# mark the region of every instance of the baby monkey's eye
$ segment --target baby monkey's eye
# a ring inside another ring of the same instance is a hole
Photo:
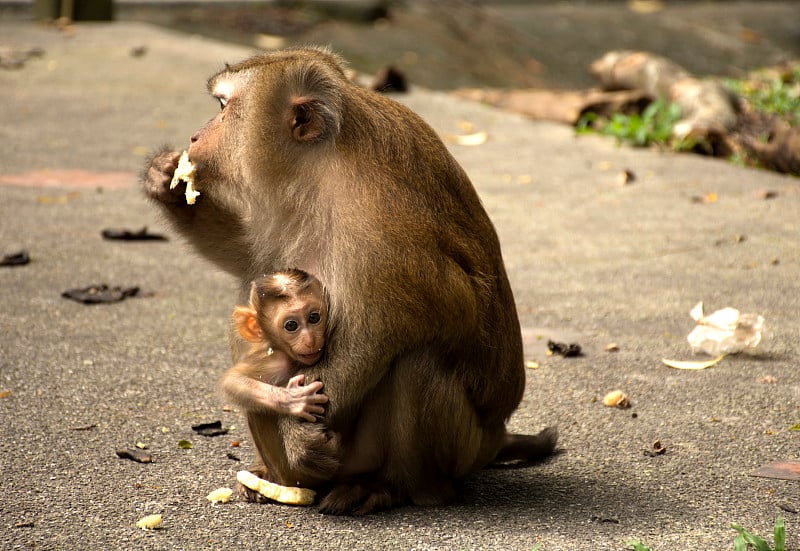
[[[283,326],[286,331],[291,333],[296,331],[299,327],[297,321],[293,320],[287,320],[284,324],[284,326]]]
[[[309,314],[308,318],[308,322],[313,325],[318,324],[321,320],[321,316],[319,312],[314,311]]]

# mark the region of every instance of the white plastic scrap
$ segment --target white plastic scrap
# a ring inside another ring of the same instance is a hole
[[[763,316],[755,314],[741,314],[737,309],[729,307],[718,310],[706,316],[703,310],[703,303],[699,302],[691,311],[690,315],[698,324],[688,336],[687,339],[694,353],[703,352],[711,356],[715,356],[738,353],[747,348],[756,348],[761,341],[764,322]]]

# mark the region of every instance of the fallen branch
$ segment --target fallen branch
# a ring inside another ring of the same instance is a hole
[[[639,90],[654,99],[664,99],[681,107],[681,120],[673,127],[673,133],[678,139],[691,138],[697,140],[716,140],[730,133],[738,125],[739,99],[720,82],[695,78],[680,66],[665,58],[645,52],[611,51],[590,65],[590,71],[600,82],[605,90]]]

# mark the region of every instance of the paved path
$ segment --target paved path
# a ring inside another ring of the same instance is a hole
[[[324,517],[311,509],[233,503],[212,507],[204,498],[214,488],[234,484],[235,473],[252,458],[252,446],[239,414],[224,410],[214,384],[227,363],[226,323],[235,298],[234,281],[194,256],[176,237],[167,242],[127,243],[101,240],[100,230],[109,227],[164,229],[134,183],[146,151],[166,141],[179,147],[217,108],[204,92],[205,79],[223,65],[249,55],[248,49],[132,23],[78,25],[71,36],[39,25],[2,22],[2,44],[44,47],[46,55],[0,76],[0,253],[28,248],[33,261],[25,267],[0,268],[0,393],[0,443],[0,549],[470,549],[619,550],[627,539],[641,539],[657,551],[732,549],[732,521],[767,536],[778,513],[786,516],[791,550],[800,547],[800,517],[781,508],[800,510],[800,482],[750,477],[751,471],[776,459],[800,459],[800,433],[789,428],[799,422],[800,188],[796,179],[694,156],[624,148],[599,137],[575,138],[570,128],[542,123],[421,89],[401,98],[444,135],[460,132],[462,120],[489,134],[485,145],[450,147],[472,178],[500,234],[526,340],[526,356],[540,366],[529,370],[525,398],[510,423],[513,430],[531,432],[556,423],[564,453],[536,469],[486,470],[469,479],[462,503],[440,508],[404,508],[362,519]],[[712,309],[731,306],[765,315],[769,327],[757,354],[729,357],[707,371],[687,372],[664,367],[661,357],[690,358],[685,336],[694,326],[687,312],[701,299]],[[59,297],[64,289],[100,283],[141,286],[144,297],[104,306],[84,306]],[[580,342],[586,354],[572,360],[545,356],[548,337]],[[114,451],[145,442],[155,462],[143,464],[117,458]],[[599,400],[614,387],[627,391],[634,406],[628,410],[605,408]],[[194,435],[190,425],[219,418],[230,434],[211,438]],[[134,528],[137,518],[162,512],[163,528],[152,533]],[[637,175],[633,184],[621,187],[616,178],[626,168]],[[660,439],[666,454],[652,458],[642,453]],[[193,450],[179,449],[181,439],[192,440]],[[618,353],[603,350],[611,341],[619,344]],[[130,55],[140,45],[148,48],[143,56]]]

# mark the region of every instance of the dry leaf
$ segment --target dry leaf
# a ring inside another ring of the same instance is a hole
[[[638,13],[645,14],[655,13],[662,10],[664,6],[662,1],[658,0],[629,0],[628,7],[631,11]]]
[[[714,192],[710,192],[702,196],[694,196],[691,198],[692,202],[696,203],[709,204],[717,202],[718,198],[718,194]]]
[[[666,365],[673,368],[687,370],[698,370],[710,367],[721,361],[725,355],[723,354],[712,360],[702,361],[685,361],[673,360],[662,358],[662,362]]]
[[[627,168],[617,176],[617,184],[621,187],[625,186],[635,181],[636,177],[635,173],[628,169]]]
[[[11,391],[9,390],[4,390],[0,391],[0,399],[6,398],[10,396],[11,395]]]
[[[663,455],[666,451],[666,447],[662,443],[660,440],[656,440],[649,449],[645,449],[644,454],[651,457],[655,457],[659,455]]]
[[[465,120],[459,120],[458,123],[459,128],[462,132],[466,133],[470,133],[474,132],[474,125],[472,122]]]
[[[525,365],[526,365],[526,368],[533,369],[537,369],[540,367],[538,362],[534,361],[527,361]]]
[[[615,352],[619,351],[619,347],[617,343],[608,343],[604,348],[605,351],[610,352]]]

